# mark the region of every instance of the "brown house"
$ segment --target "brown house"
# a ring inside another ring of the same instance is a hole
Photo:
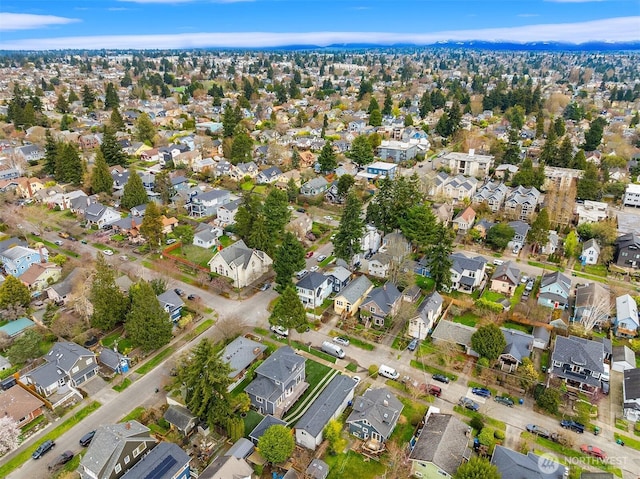
[[[0,416],[8,416],[14,419],[17,423],[18,427],[22,427],[29,423],[42,414],[42,408],[44,402],[30,393],[19,385],[15,385],[0,395]]]

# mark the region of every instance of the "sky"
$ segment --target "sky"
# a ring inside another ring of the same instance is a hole
[[[471,40],[525,42],[557,41],[571,43],[640,41],[640,0],[30,0],[0,0],[0,50],[188,48],[211,47],[274,47],[286,45],[324,45],[347,43],[391,44],[396,43],[430,44],[441,41],[467,41]]]

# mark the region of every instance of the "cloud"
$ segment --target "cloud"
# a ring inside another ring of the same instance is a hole
[[[62,25],[81,21],[78,19],[49,15],[42,15],[15,13],[0,12],[0,31],[13,31],[20,30],[37,29],[52,25]]]
[[[640,41],[640,31],[637,27],[640,20],[640,15],[577,23],[543,24],[513,27],[470,30],[457,30],[426,33],[360,32],[306,32],[302,33],[250,32],[216,33],[209,32],[172,34],[132,35],[113,35],[24,39],[0,42],[0,50],[40,50],[77,48],[79,44],[86,49],[167,49],[217,47],[259,48],[264,47],[276,47],[286,45],[314,45],[321,46],[346,43],[368,43],[385,44],[408,43],[427,45],[442,41],[505,41],[518,43],[551,41],[578,44],[591,41],[612,42]]]

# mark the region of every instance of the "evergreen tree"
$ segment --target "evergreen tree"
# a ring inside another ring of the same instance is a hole
[[[290,178],[288,182],[287,183],[287,188],[286,192],[287,194],[287,198],[289,202],[295,202],[297,198],[299,193],[299,189],[294,178]]]
[[[261,212],[262,206],[258,198],[250,193],[245,193],[242,199],[242,203],[238,208],[235,218],[235,227],[237,235],[246,242],[252,231],[253,225]]]
[[[94,94],[89,87],[85,84],[83,87],[82,92],[82,98],[83,106],[86,108],[90,108],[88,109],[94,108],[95,104],[95,96]]]
[[[166,170],[161,170],[155,177],[154,185],[153,190],[160,195],[160,198],[163,205],[167,205],[170,201],[174,193],[174,189],[169,176],[169,172]]]
[[[407,114],[405,117],[404,121],[404,125],[405,127],[412,126],[414,123],[411,114]]]
[[[374,158],[374,151],[371,143],[366,135],[361,134],[354,139],[352,143],[351,148],[348,155],[351,160],[359,166],[362,166],[373,162]]]
[[[275,238],[271,236],[267,227],[265,216],[263,213],[259,213],[256,218],[246,241],[247,246],[254,249],[266,252],[270,256],[272,256],[273,250],[275,243]]]
[[[142,205],[148,203],[148,196],[143,184],[141,178],[136,171],[131,171],[127,182],[124,187],[121,203],[122,207],[128,210],[136,206]]]
[[[584,135],[585,141],[582,146],[582,150],[589,151],[597,150],[601,144],[604,128],[607,123],[603,117],[599,117],[591,122],[590,127]]]
[[[375,97],[372,96],[367,110],[370,115],[374,110],[379,110],[380,108],[378,103]]]
[[[379,181],[378,191],[374,198],[368,205],[366,217],[368,222],[373,224],[384,232],[389,233],[400,227],[401,222],[406,216],[407,212],[413,205],[418,204],[423,201],[423,195],[420,190],[419,180],[416,175],[409,177],[398,175],[393,181],[386,177]]]
[[[69,91],[68,98],[67,100],[69,104],[71,104],[75,102],[80,100],[80,99],[75,91],[76,90],[70,89]]]
[[[482,357],[486,358],[490,361],[495,361],[502,353],[506,346],[506,341],[504,335],[498,326],[492,323],[485,326],[481,326],[471,337],[471,342],[473,350],[477,352]]]
[[[113,189],[113,179],[110,173],[102,151],[98,149],[93,168],[91,172],[91,190],[93,194],[104,193],[111,195]]]
[[[454,476],[454,479],[501,479],[501,475],[497,467],[489,462],[491,461],[484,458],[476,457],[472,457],[470,460],[460,465],[457,470]]]
[[[83,167],[78,148],[75,144],[67,143],[63,143],[58,150],[55,172],[55,180],[62,183],[69,183],[75,186],[82,184],[83,174]]]
[[[580,149],[576,153],[572,161],[571,168],[579,169],[583,170],[586,169],[587,162],[584,150]]]
[[[96,256],[95,270],[95,274],[93,278],[89,299],[93,307],[93,313],[90,321],[92,327],[97,328],[103,331],[110,331],[119,323],[124,321],[128,310],[129,302],[129,298],[123,294],[115,281],[116,277],[114,268],[108,264],[103,255]]]
[[[307,324],[305,309],[298,295],[294,286],[290,283],[284,290],[282,294],[278,299],[269,318],[270,324],[282,326],[287,329],[295,329],[299,332],[303,332]]]
[[[155,202],[151,201],[147,205],[140,228],[140,232],[141,234],[152,248],[157,248],[160,246],[162,239],[162,232],[163,226],[161,216],[161,212]]]
[[[108,166],[113,166],[118,165],[126,167],[128,162],[128,157],[117,140],[114,129],[110,127],[105,127],[103,135],[103,140],[100,146],[100,149]]]
[[[565,135],[566,130],[566,126],[563,118],[561,117],[557,117],[559,118],[556,118],[553,124],[553,128],[557,137],[559,138]]]
[[[65,131],[70,129],[73,121],[71,117],[67,114],[63,114],[60,123],[60,131]]]
[[[540,113],[539,113],[536,118],[536,126],[535,137],[537,138],[541,138],[544,134],[544,116]]]
[[[125,327],[126,336],[131,339],[136,346],[140,346],[143,351],[148,352],[159,348],[167,344],[171,340],[172,334],[172,323],[168,314],[160,304],[152,288],[148,282],[141,281],[132,286],[130,291],[131,305],[126,318]]]
[[[47,175],[55,175],[58,153],[58,151],[62,145],[54,139],[50,129],[47,129],[45,136],[45,153],[43,165],[43,172]]]
[[[61,113],[68,113],[69,111],[69,105],[67,101],[62,94],[59,94],[55,105],[57,111]]]
[[[333,145],[331,141],[326,141],[326,142],[322,149],[318,158],[318,162],[320,167],[321,172],[328,173],[334,171],[337,166],[336,156],[333,149]]]
[[[247,131],[242,127],[238,127],[234,136],[231,151],[231,156],[229,160],[231,163],[235,165],[239,163],[251,161],[252,159],[253,140]]]
[[[557,143],[557,136],[555,130],[551,124],[548,132],[547,137],[541,152],[540,160],[547,164],[551,166],[558,166],[557,161],[558,154]]]
[[[151,120],[147,114],[143,112],[138,117],[135,123],[135,135],[138,140],[152,146],[156,134],[156,130]]]
[[[355,184],[355,180],[353,176],[348,174],[344,174],[339,177],[337,184],[337,192],[338,196],[342,199],[346,197],[351,188]]]
[[[291,213],[288,207],[288,202],[287,193],[279,189],[275,188],[270,190],[265,200],[262,208],[265,219],[265,224],[268,234],[276,239],[280,238],[284,233],[284,229],[291,217]]]
[[[381,126],[382,124],[382,113],[378,110],[373,110],[370,115],[369,118],[369,125],[374,126]]]
[[[297,148],[294,148],[292,153],[291,164],[292,169],[298,169],[300,165],[301,158]]]
[[[420,250],[424,250],[434,243],[437,227],[437,220],[430,206],[425,204],[420,204],[410,207],[407,211],[405,217],[400,220],[400,227],[403,234],[410,242]]]
[[[224,137],[233,137],[235,129],[240,120],[236,115],[232,107],[227,103],[224,109],[222,121],[223,125],[223,133]]]
[[[584,200],[594,200],[596,201],[600,200],[602,193],[602,185],[600,181],[597,167],[593,163],[589,162],[586,165],[583,175],[578,181],[577,188],[577,198]]]
[[[276,273],[276,281],[279,291],[283,291],[287,286],[292,285],[292,275],[297,271],[303,269],[305,265],[304,250],[303,246],[293,233],[289,232],[285,232],[281,245],[277,248],[273,264],[273,268]]]
[[[516,165],[520,162],[520,148],[519,143],[518,134],[516,130],[511,127],[508,131],[508,141],[506,149],[503,158],[503,163]]]
[[[573,146],[569,137],[569,135],[566,135],[563,140],[558,150],[557,157],[557,162],[558,166],[566,168],[571,167],[573,160]]]
[[[109,126],[115,131],[123,131],[125,128],[125,123],[117,107],[112,110],[110,117]]]
[[[362,250],[360,242],[365,230],[365,224],[362,218],[362,202],[352,189],[347,195],[345,206],[335,238],[333,242],[334,246],[334,255],[338,258],[340,258],[350,263],[354,255]]]
[[[452,239],[448,230],[442,224],[438,224],[435,229],[434,240],[433,244],[428,249],[427,254],[427,258],[429,266],[430,276],[434,281],[436,290],[448,290],[451,284],[451,270],[452,263],[450,256],[453,250]]]
[[[118,94],[113,83],[109,82],[106,87],[105,94],[105,101],[104,105],[105,109],[117,109],[119,106],[119,99]]]
[[[550,221],[547,210],[546,208],[542,208],[536,217],[536,218],[532,224],[527,236],[527,241],[534,244],[536,251],[541,247],[546,245],[549,237]]]
[[[392,114],[393,107],[393,103],[390,92],[388,89],[385,92],[385,98],[383,107],[382,112],[381,110],[382,115],[388,116]]]
[[[433,111],[433,106],[431,103],[431,99],[429,93],[424,92],[420,100],[419,105],[419,111],[420,117],[424,119],[429,113]]]

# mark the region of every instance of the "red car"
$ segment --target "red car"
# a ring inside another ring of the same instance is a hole
[[[312,251],[308,251],[305,256],[307,258],[309,258],[313,256],[314,254],[314,252]]]
[[[604,460],[608,457],[606,455],[600,448],[589,445],[583,444],[580,449],[584,453],[592,456],[602,460]]]

